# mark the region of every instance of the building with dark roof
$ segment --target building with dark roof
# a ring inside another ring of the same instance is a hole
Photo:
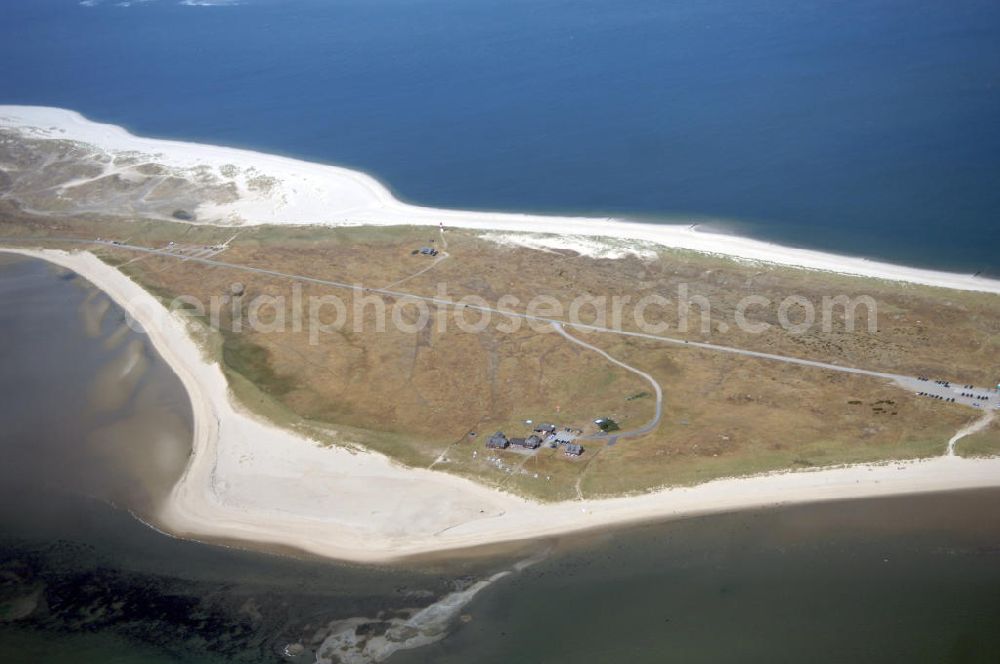
[[[486,447],[489,449],[503,449],[507,448],[510,442],[503,432],[498,431],[489,437],[486,443]]]
[[[529,449],[536,449],[540,447],[542,443],[542,441],[540,437],[536,435],[532,435],[527,438],[511,438],[509,443],[513,446]]]
[[[583,454],[584,448],[580,445],[575,443],[571,443],[566,445],[565,454],[572,456],[579,456]]]

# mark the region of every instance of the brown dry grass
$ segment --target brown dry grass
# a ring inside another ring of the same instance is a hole
[[[622,442],[601,452],[588,469],[581,488],[587,495],[607,495],[671,485],[690,484],[714,478],[785,469],[802,469],[849,463],[924,457],[943,453],[949,436],[975,415],[966,409],[920,398],[879,379],[690,349],[664,348],[645,341],[604,339],[599,345],[612,354],[653,374],[665,391],[665,420],[660,429],[644,439]]]
[[[654,434],[607,448],[592,443],[581,460],[547,449],[530,458],[509,451],[491,456],[483,447],[483,438],[497,428],[518,436],[527,418],[584,427],[596,416],[613,416],[626,429],[650,418],[652,398],[628,398],[649,389],[644,380],[557,336],[523,329],[519,333],[439,331],[373,333],[372,312],[363,313],[363,332],[352,332],[351,293],[305,284],[301,297],[333,293],[348,298],[346,328],[311,345],[305,332],[261,333],[228,331],[210,338],[242,402],[278,421],[337,443],[361,442],[407,464],[437,467],[544,499],[615,494],[738,474],[940,454],[950,434],[974,415],[965,408],[922,399],[874,379],[601,334],[584,335],[587,341],[655,376],[665,390],[665,422]],[[656,262],[630,258],[615,261],[500,247],[464,230],[447,232],[449,259],[400,288],[432,296],[443,281],[452,297],[476,293],[492,303],[506,293],[524,300],[545,293],[566,302],[577,294],[642,296],[653,291],[673,296],[681,283],[712,301],[714,321],[730,321],[737,299],[751,293],[777,300],[794,293],[817,300],[825,295],[870,295],[878,301],[878,332],[835,330],[795,336],[775,329],[765,334],[678,332],[674,312],[666,311],[670,335],[900,373],[945,376],[957,382],[992,383],[1000,350],[1000,298],[768,266],[750,265],[702,255],[665,250]],[[368,286],[383,286],[417,271],[431,260],[410,252],[440,239],[435,228],[245,228],[220,260]],[[99,248],[100,255],[161,295],[224,296],[235,281],[246,285],[245,301],[262,294],[291,296],[290,281],[154,256],[140,258],[121,250]],[[227,239],[234,230],[160,222],[123,224],[99,219],[39,220],[9,210],[0,223],[0,235],[116,237],[152,247],[177,242],[207,246]],[[980,444],[972,436],[960,445],[964,451]]]

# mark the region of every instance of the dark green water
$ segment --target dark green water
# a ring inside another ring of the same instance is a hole
[[[99,317],[103,295],[37,261],[0,259],[0,632],[0,662],[308,662],[339,621],[363,616],[351,634],[385,631],[410,609],[442,605],[441,598],[512,565],[511,559],[424,563],[403,568],[371,568],[292,558],[176,540],[143,525],[129,510],[144,513],[183,468],[191,418],[181,385],[138,335],[119,333],[123,317],[112,307]],[[392,655],[389,662],[1000,662],[1000,491],[980,491],[794,507],[700,518],[548,543],[549,557],[486,588],[442,623],[448,635],[435,643]],[[304,645],[303,655],[293,659],[280,654],[290,642]]]

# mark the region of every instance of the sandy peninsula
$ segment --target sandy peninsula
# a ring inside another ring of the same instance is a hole
[[[92,254],[19,250],[76,272],[102,290],[141,323],[155,348],[181,379],[191,399],[194,418],[193,454],[187,469],[159,514],[159,525],[173,533],[192,538],[220,538],[287,546],[342,560],[382,563],[408,556],[561,534],[642,521],[799,502],[1000,486],[1000,459],[967,459],[943,453],[974,426],[941,441],[942,456],[929,460],[782,473],[713,482],[621,498],[540,504],[442,472],[404,467],[377,453],[325,446],[252,416],[235,404],[220,366],[208,360],[183,325],[139,285]],[[236,149],[135,137],[119,127],[91,122],[74,112],[53,108],[0,106],[0,126],[32,137],[85,143],[106,156],[104,175],[114,173],[118,156],[132,154],[177,171],[220,179],[239,193],[235,202],[203,204],[197,209],[198,222],[231,225],[264,224],[439,224],[480,230],[499,242],[544,248],[571,247],[585,253],[636,253],[651,245],[674,247],[778,264],[957,289],[1000,293],[1000,281],[967,275],[937,272],[769,244],[740,237],[703,233],[683,225],[642,224],[623,220],[558,217],[432,209],[403,204],[373,178],[351,170]]]
[[[996,486],[1000,485],[1000,459],[968,459],[946,455],[928,460],[877,464],[719,480],[687,488],[676,488],[631,497],[540,504],[441,472],[403,467],[376,453],[324,446],[251,416],[235,404],[219,365],[208,361],[179,318],[175,318],[136,283],[89,252],[21,251],[17,253],[43,259],[79,274],[106,293],[142,325],[156,349],[179,376],[190,396],[194,419],[193,453],[187,469],[159,514],[159,525],[177,535],[194,538],[220,538],[285,546],[332,558],[362,562],[387,562],[414,555],[517,540],[549,537],[578,531],[650,520],[793,503]]]
[[[138,155],[146,162],[159,164],[199,178],[210,176],[239,192],[235,200],[224,203],[202,203],[196,211],[200,223],[235,225],[271,224],[376,225],[427,224],[482,230],[500,242],[543,247],[569,247],[585,253],[609,252],[608,242],[594,243],[593,238],[615,239],[621,244],[611,252],[641,252],[643,245],[663,246],[729,256],[754,261],[956,289],[1000,293],[1000,280],[917,268],[773,244],[738,236],[699,232],[687,219],[678,224],[637,223],[623,219],[550,216],[437,209],[411,205],[398,201],[384,185],[368,175],[358,171],[240,149],[135,136],[119,126],[92,122],[76,112],[58,108],[25,106],[0,106],[0,129],[16,130],[29,137],[80,142],[109,156],[103,176],[117,172],[111,156]]]

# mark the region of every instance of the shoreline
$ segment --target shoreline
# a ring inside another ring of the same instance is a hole
[[[502,235],[500,241],[532,241],[531,235],[555,235],[559,243],[570,248],[596,238],[608,238],[648,250],[654,246],[693,251],[777,265],[946,288],[1000,294],[1000,280],[971,275],[920,268],[776,244],[740,236],[698,231],[687,225],[658,224],[617,219],[438,209],[399,202],[385,186],[369,175],[359,171],[241,149],[135,136],[118,126],[93,122],[76,112],[58,108],[0,105],[0,127],[22,130],[33,137],[68,140],[89,144],[107,153],[134,152],[143,154],[148,161],[183,170],[207,167],[213,174],[230,165],[240,174],[223,178],[238,191],[238,201],[222,204],[201,204],[195,211],[200,223],[236,226],[268,224],[321,225],[438,225],[464,228]],[[253,187],[249,181],[262,175],[272,184],[263,190]]]
[[[723,479],[626,497],[552,503],[537,503],[443,472],[403,467],[375,452],[324,446],[247,414],[235,404],[219,365],[209,361],[181,323],[136,283],[89,252],[2,249],[8,252],[43,260],[75,272],[108,295],[145,328],[155,349],[181,380],[191,401],[194,429],[192,456],[184,473],[157,516],[156,525],[182,538],[227,540],[290,547],[319,556],[360,563],[390,563],[428,554],[444,555],[479,547],[698,515],[792,504],[1000,486],[1000,458],[968,459],[944,454],[925,460],[871,464]]]

